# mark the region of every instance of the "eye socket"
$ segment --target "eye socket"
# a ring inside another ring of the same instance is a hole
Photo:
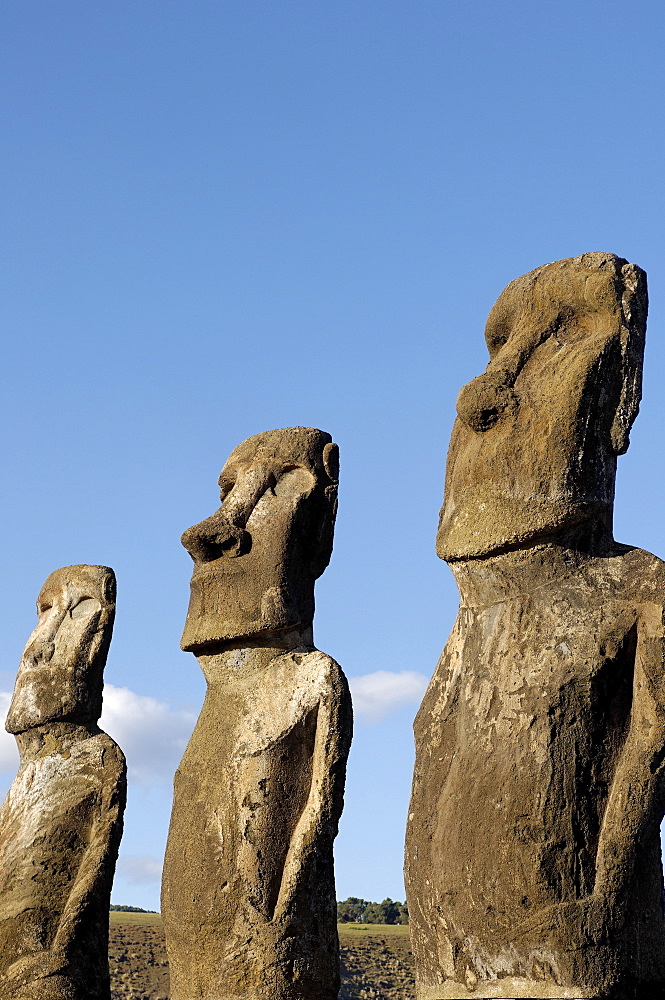
[[[284,470],[280,476],[274,482],[272,486],[272,493],[276,496],[295,496],[308,493],[313,489],[316,484],[315,478],[311,471],[302,467],[292,467]]]
[[[44,614],[52,608],[52,603],[43,603],[38,605],[37,610],[39,615]]]
[[[98,600],[88,597],[82,597],[75,606],[70,609],[70,617],[76,619],[88,616],[101,608]]]

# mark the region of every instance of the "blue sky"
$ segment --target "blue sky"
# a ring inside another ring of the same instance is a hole
[[[653,1],[630,7],[615,0],[546,3],[248,0],[7,2],[0,13],[4,55],[1,85],[5,342],[0,403],[4,420],[0,683],[5,701],[34,618],[34,600],[45,577],[58,566],[83,562],[113,565],[120,585],[116,629],[108,664],[105,720],[127,752],[132,783],[114,901],[157,908],[159,867],[168,823],[171,777],[201,704],[204,686],[195,659],[177,646],[187,606],[190,559],[179,543],[180,532],[216,509],[218,472],[234,445],[257,431],[300,423],[331,431],[341,450],[340,507],[333,560],[317,588],[316,642],[343,665],[354,687],[358,717],[337,854],[338,896],[403,897],[400,861],[412,763],[411,719],[454,619],[458,599],[450,572],[434,555],[434,538],[457,390],[487,363],[482,333],[487,312],[507,281],[543,263],[590,250],[610,250],[638,263],[648,271],[651,302],[642,410],[618,472],[616,537],[664,555],[662,374],[665,369],[664,69],[665,7]],[[3,788],[12,780],[12,739],[0,744]]]

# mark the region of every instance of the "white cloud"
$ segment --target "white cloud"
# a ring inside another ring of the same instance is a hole
[[[18,771],[19,757],[16,742],[14,737],[5,731],[4,727],[4,723],[10,704],[12,696],[12,692],[0,692],[0,719],[2,720],[0,728],[0,773],[6,773],[12,777]]]
[[[120,688],[107,684],[104,688],[104,700],[100,726],[105,731],[118,743],[127,758],[129,780],[145,783],[155,780],[170,780],[181,758],[196,720],[196,714],[190,710],[173,710],[167,703],[151,697],[137,694],[127,688]]]
[[[378,722],[390,713],[410,704],[419,705],[430,679],[426,675],[413,671],[392,672],[383,670],[378,671],[349,679],[355,714],[373,722]]]
[[[120,855],[116,869],[116,878],[133,885],[152,885],[159,884],[161,880],[162,864],[160,860],[150,855]]]
[[[104,701],[100,727],[116,741],[126,755],[130,780],[142,783],[161,780],[169,782],[181,758],[196,720],[196,714],[190,710],[174,710],[167,703],[151,697],[137,694],[127,688],[120,688],[107,684],[104,689]],[[0,692],[0,716],[2,723],[0,730],[0,773],[7,775],[7,780],[0,783],[0,791],[9,784],[18,768],[18,753],[14,737],[4,731],[4,721],[12,696],[9,692]]]

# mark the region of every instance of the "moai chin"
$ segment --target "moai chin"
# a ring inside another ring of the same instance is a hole
[[[471,997],[612,998],[650,1000],[665,988],[665,930],[659,829],[665,806],[664,563],[647,552],[613,541],[612,524],[616,456],[624,452],[639,403],[647,305],[646,276],[638,267],[610,254],[593,253],[543,266],[509,284],[493,308],[485,332],[491,360],[485,372],[461,390],[448,458],[445,493],[436,552],[451,565],[462,597],[458,617],[415,721],[416,759],[406,847],[407,894],[416,967],[418,1000]]]
[[[315,429],[295,427],[252,436],[233,451],[220,475],[221,507],[211,517],[183,533],[183,543],[194,560],[190,603],[181,647],[195,654],[208,683],[204,706],[174,781],[174,801],[164,866],[162,906],[170,968],[172,1000],[335,1000],[340,985],[332,848],[342,808],[346,762],[353,728],[348,686],[339,665],[313,646],[314,582],[330,561],[337,496],[338,452],[329,435]]]
[[[126,770],[123,754],[113,740],[97,727],[102,705],[103,671],[111,638],[115,607],[115,576],[109,567],[78,565],[55,571],[48,577],[37,599],[38,621],[23,654],[5,728],[16,737],[20,755],[20,769],[0,810],[0,1000],[109,1000],[108,939],[110,893],[120,841],[126,793]]]

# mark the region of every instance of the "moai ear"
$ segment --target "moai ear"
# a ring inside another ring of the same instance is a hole
[[[336,515],[339,472],[339,449],[335,443],[329,443],[324,446],[322,456],[324,468],[330,482],[324,487],[323,494],[325,498],[318,509],[319,527],[313,546],[313,557],[311,561],[311,568],[315,579],[319,577],[325,570],[331,558]]]
[[[102,591],[104,601],[108,604],[115,604],[116,600],[116,594],[117,590],[115,574],[111,571],[109,571],[103,580]]]
[[[623,266],[621,270],[624,286],[622,304],[624,323],[621,333],[621,342],[622,388],[619,401],[612,424],[610,434],[612,450],[619,456],[628,450],[630,429],[638,413],[642,390],[642,372],[648,302],[647,284],[645,272],[634,264],[628,263]]]
[[[323,453],[323,464],[326,472],[332,483],[336,485],[339,480],[339,449],[336,443],[329,443],[324,446]]]

